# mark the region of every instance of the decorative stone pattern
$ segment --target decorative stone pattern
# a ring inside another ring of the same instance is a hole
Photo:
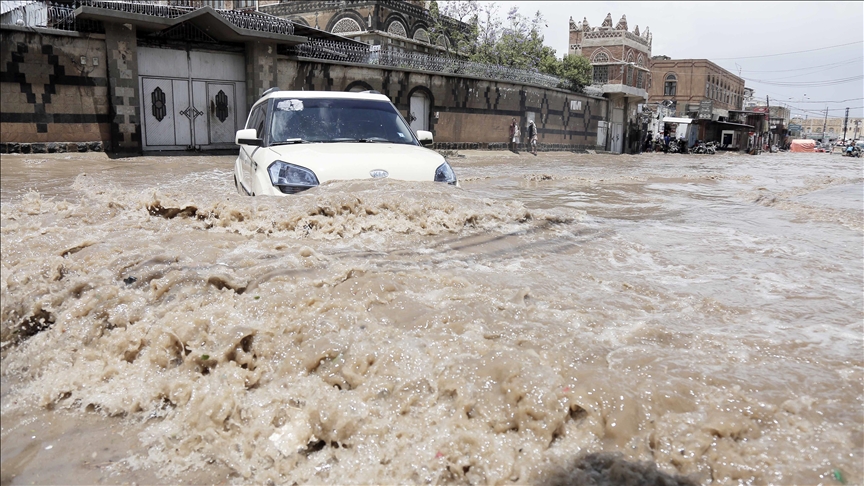
[[[247,106],[251,106],[266,90],[274,87],[279,86],[277,76],[275,62],[277,51],[276,45],[262,42],[246,43],[246,72]]]
[[[401,22],[397,21],[392,21],[389,25],[387,31],[390,34],[402,37],[407,37],[405,26]]]
[[[137,49],[136,28],[130,24],[116,24],[105,22],[105,29],[109,86],[109,95],[112,102],[111,139],[114,152],[140,152],[141,142],[137,62]]]
[[[444,150],[473,147],[492,150],[505,148],[510,120],[515,117],[523,127],[527,126],[528,112],[533,113],[538,127],[540,146],[548,150],[573,150],[596,149],[598,122],[606,119],[608,101],[553,88],[542,88],[537,86],[448,74],[439,74],[368,65],[345,65],[336,61],[282,58],[278,62],[279,79],[285,90],[345,91],[361,80],[390,99],[407,118],[412,92],[423,89],[430,101],[430,113],[429,127]],[[571,106],[581,107],[571,110]]]
[[[336,23],[333,27],[332,32],[337,34],[348,33],[361,32],[363,30],[357,22],[356,20],[349,18],[343,18]]]
[[[431,42],[430,41],[430,37],[428,33],[425,29],[418,29],[414,34],[413,38],[416,40],[427,43]]]
[[[81,142],[93,140],[110,140],[110,122],[104,40],[97,38],[88,39],[75,36],[62,36],[59,42],[48,42],[40,34],[5,30],[0,32],[3,48],[0,52],[0,96],[2,103],[0,114],[0,142],[7,143],[36,142]]]
[[[638,25],[633,32],[629,32],[626,15],[622,15],[621,19],[613,29],[611,13],[606,16],[600,27],[591,28],[586,18],[579,22],[571,22],[569,29],[570,54],[583,56],[591,60],[592,64],[597,63],[607,64],[608,75],[593,77],[606,80],[604,84],[619,84],[639,89],[645,89],[652,85],[649,65],[645,64],[651,57],[651,35],[648,28],[640,35]],[[643,74],[638,76],[637,71]]]

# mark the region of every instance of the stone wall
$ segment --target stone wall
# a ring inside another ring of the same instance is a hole
[[[141,133],[138,85],[137,42],[134,26],[105,23],[105,35],[35,31],[6,26],[0,32],[4,48],[0,53],[0,92],[3,96],[0,117],[0,152],[30,150],[29,144],[38,144],[36,150],[84,150],[103,149],[115,152],[141,153]],[[254,43],[246,46],[247,97],[252,101],[270,86],[278,86],[283,89],[338,91],[373,89],[385,94],[408,119],[411,95],[422,93],[430,103],[428,125],[435,137],[436,147],[496,149],[505,149],[511,118],[516,118],[522,130],[524,143],[528,120],[533,118],[538,128],[540,150],[575,150],[596,149],[598,121],[607,120],[608,100],[538,86],[413,70],[278,56],[273,45]]]
[[[0,33],[3,48],[0,52],[0,95],[2,102],[0,113],[0,141],[13,143],[110,141],[111,119],[108,94],[108,80],[104,37],[97,34],[86,36],[77,34],[49,36],[38,33],[3,29]]]
[[[141,152],[141,134],[139,106],[137,50],[136,27],[130,24],[117,24],[105,22],[107,62],[112,110],[111,138],[113,150],[117,152]]]
[[[513,117],[519,122],[524,138],[529,117],[533,115],[538,131],[538,142],[547,149],[567,150],[596,149],[598,122],[607,118],[607,100],[556,89],[475,78],[452,76],[393,68],[380,68],[366,65],[340,64],[321,60],[299,59],[281,57],[278,63],[280,88],[291,90],[345,91],[357,86],[378,91],[387,96],[407,119],[411,96],[416,92],[420,92],[430,99],[430,114],[429,127],[437,142],[457,144],[474,144],[483,148],[502,148],[508,137],[508,127]]]

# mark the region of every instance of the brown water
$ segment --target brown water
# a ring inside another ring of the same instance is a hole
[[[586,453],[616,452],[621,464],[643,463],[701,484],[864,484],[864,181],[861,160],[823,154],[613,156],[468,152],[451,160],[463,187],[389,181],[332,183],[289,198],[245,198],[232,191],[232,157],[151,157],[111,160],[101,154],[3,155],[2,164],[2,484],[187,483],[483,484],[543,483],[574,474]]]

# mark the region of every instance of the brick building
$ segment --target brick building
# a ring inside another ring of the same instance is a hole
[[[694,125],[699,128],[694,132],[691,143],[698,139],[717,142],[723,146],[740,147],[754,127],[746,123],[747,116],[744,111],[745,91],[744,80],[707,59],[672,59],[665,56],[657,56],[652,59],[652,76],[656,82],[649,88],[649,105],[666,105],[670,116],[695,119]],[[659,125],[658,130],[662,131],[665,127]]]
[[[592,28],[586,17],[580,22],[575,22],[570,17],[569,44],[569,54],[586,57],[593,64],[592,88],[610,100],[612,108],[611,119],[608,126],[608,150],[618,153],[625,152],[638,153],[644,129],[637,113],[639,105],[648,101],[648,88],[652,85],[651,72],[651,53],[652,35],[647,27],[641,34],[638,25],[630,32],[625,14],[613,28],[611,13],[606,17],[600,26]]]

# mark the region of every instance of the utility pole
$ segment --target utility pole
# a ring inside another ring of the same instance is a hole
[[[824,146],[825,142],[825,138],[827,127],[827,122],[828,108],[826,105],[825,115],[823,124],[823,128],[822,143]]]
[[[843,138],[845,143],[847,132],[848,121],[849,113],[849,108],[847,107],[845,111],[844,126]]]

